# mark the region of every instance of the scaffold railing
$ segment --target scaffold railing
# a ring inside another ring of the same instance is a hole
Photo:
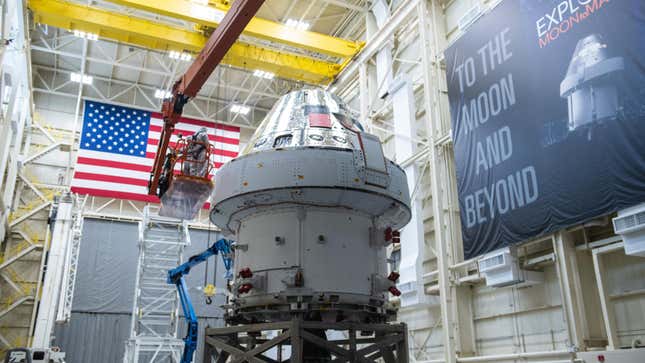
[[[180,362],[183,346],[183,341],[177,337],[177,331],[179,302],[175,286],[166,283],[167,271],[181,264],[184,247],[190,244],[190,240],[187,222],[158,216],[158,208],[149,206],[144,208],[143,219],[139,224],[139,252],[133,309],[132,314],[130,339],[126,342],[126,353],[124,357],[124,363],[131,363],[161,361]]]

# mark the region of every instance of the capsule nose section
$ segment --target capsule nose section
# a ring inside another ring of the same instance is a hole
[[[175,218],[185,220],[190,220],[194,219],[199,211],[207,200],[213,189],[213,183],[208,180],[201,179],[184,176],[176,176],[173,181],[170,187],[161,198],[161,207],[159,213],[160,216]]]

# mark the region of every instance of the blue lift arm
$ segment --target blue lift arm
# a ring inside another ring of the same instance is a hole
[[[184,340],[185,344],[182,356],[181,363],[188,363],[192,362],[194,353],[197,347],[198,331],[198,322],[184,278],[184,276],[190,272],[191,268],[205,261],[212,256],[220,253],[226,270],[226,280],[232,279],[232,266],[233,262],[232,255],[232,241],[225,239],[220,239],[205,251],[189,258],[188,261],[177,267],[168,271],[167,283],[176,285],[178,292],[183,312],[188,324],[187,334]]]

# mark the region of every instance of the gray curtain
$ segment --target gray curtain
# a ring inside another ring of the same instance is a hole
[[[138,251],[137,239],[138,227],[136,223],[129,223],[86,218],[83,231],[75,292],[70,323],[56,328],[54,345],[60,346],[67,354],[67,363],[113,363],[122,361],[125,348],[125,341],[129,338],[130,318],[133,303]],[[204,286],[205,280],[210,284],[215,280],[218,290],[225,289],[223,264],[218,263],[219,255],[194,268],[186,278],[195,310],[199,318],[201,331],[208,325],[214,327],[223,325],[221,305],[225,302],[224,294],[219,290],[212,305],[207,305],[202,293],[195,288]],[[219,238],[218,233],[199,230],[191,230],[191,245],[185,249],[184,261],[190,256],[203,251],[213,242]],[[201,362],[204,335],[200,333],[199,345],[195,362]],[[185,321],[180,317],[179,333],[182,339],[185,333]]]

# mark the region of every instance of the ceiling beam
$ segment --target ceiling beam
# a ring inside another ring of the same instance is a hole
[[[169,73],[159,69],[155,69],[148,67],[142,67],[138,65],[129,64],[115,59],[107,59],[88,56],[86,61],[108,65],[118,68],[128,69],[160,76],[167,76]],[[81,59],[82,55],[77,53],[64,51],[59,49],[55,49],[36,45],[31,45],[31,51],[42,52],[57,55],[63,57],[68,57],[77,59]],[[224,87],[242,92],[249,93],[249,89],[230,83],[226,83]],[[254,92],[267,98],[278,99],[282,95],[265,92],[259,92]],[[220,81],[210,81],[205,85],[213,87],[220,87]],[[163,88],[161,85],[157,88]]]
[[[366,47],[365,46],[356,57],[354,61],[347,65],[337,77],[335,81],[335,85],[342,86],[358,73],[360,66],[368,62],[379,50],[383,48],[385,44],[391,40],[396,30],[403,25],[409,16],[414,13],[420,0],[403,0],[398,7],[385,23],[369,41]]]
[[[123,86],[129,86],[134,85],[139,87],[148,91],[151,96],[155,93],[153,92],[159,88],[153,85],[138,82],[136,83],[110,78],[93,75],[94,80],[99,80],[107,84],[117,84]],[[64,79],[69,79],[68,75],[75,71],[66,69],[50,67],[45,65],[33,64],[33,68],[38,71],[43,70],[48,72],[64,74],[65,75]],[[209,97],[202,95],[198,95],[193,99],[209,102],[215,102],[227,105],[235,102],[235,100],[230,100],[214,97]],[[114,96],[109,94],[110,90],[99,90],[95,88],[97,90],[105,97],[104,101],[111,101]],[[270,108],[259,106],[254,106],[255,109],[266,112],[270,111]],[[52,82],[53,90],[58,89],[57,85]],[[156,101],[161,105],[161,100]],[[39,71],[35,73],[41,75]]]
[[[243,34],[253,37],[287,45],[339,58],[352,58],[361,48],[363,44],[315,32],[298,30],[281,23],[254,17],[245,28]],[[108,1],[120,5],[184,20],[214,28],[218,26],[225,13],[230,9],[227,1],[215,1],[210,7],[186,0],[107,0]]]
[[[113,105],[123,106],[124,107],[135,108],[151,112],[159,112],[159,108],[155,108],[144,105],[136,104],[129,102],[122,102],[111,100],[107,100],[103,98],[84,96],[82,100],[88,100],[98,102],[108,102]],[[56,91],[35,87],[34,86],[33,91],[39,93],[63,97],[70,98],[76,98],[75,94],[63,92],[64,91]],[[234,123],[215,119],[208,119],[205,121],[210,121],[235,126],[249,130],[255,130],[257,127],[237,122]],[[185,117],[199,119],[204,119],[203,115],[196,113],[191,113],[189,109],[185,113]]]
[[[35,22],[68,30],[78,30],[98,34],[99,36],[152,49],[200,52],[208,39],[200,33],[87,6],[60,0],[30,0],[29,6],[33,13]],[[341,65],[294,54],[276,51],[243,43],[237,41],[224,58],[222,63],[252,71],[258,69],[274,73],[279,77],[314,84],[328,84],[341,69]]]
[[[323,2],[339,7],[358,12],[363,13],[367,12],[367,5],[363,6],[355,5],[351,4],[347,1],[339,0],[323,0]]]

